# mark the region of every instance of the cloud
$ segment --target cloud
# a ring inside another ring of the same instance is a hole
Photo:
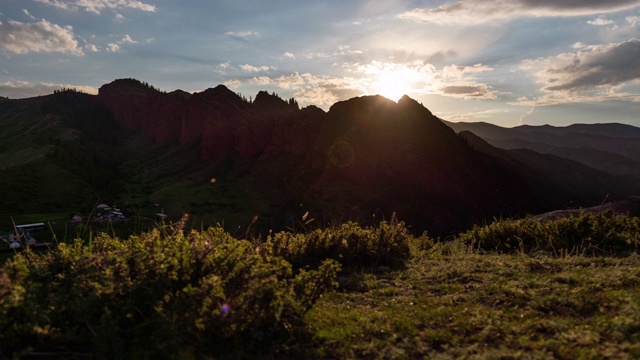
[[[436,24],[478,24],[509,20],[520,17],[561,16],[559,17],[593,15],[615,12],[640,6],[640,0],[611,0],[607,1],[593,0],[576,1],[540,0],[461,0],[456,2],[449,2],[437,7],[418,8],[399,14],[398,18]]]
[[[471,98],[492,99],[496,99],[497,97],[495,93],[491,89],[488,85],[482,84],[475,84],[471,83],[469,84],[448,85],[440,88],[441,94],[446,96],[460,98]]]
[[[596,26],[603,26],[615,24],[615,23],[613,20],[604,18],[605,17],[599,17],[593,20],[587,21],[588,24]]]
[[[99,50],[99,49],[96,45],[87,43],[84,46],[85,49],[91,52],[98,52]]]
[[[533,72],[539,82],[546,85],[544,89],[548,91],[573,91],[586,90],[601,86],[617,86],[629,81],[640,79],[640,68],[638,60],[640,56],[640,39],[632,39],[627,41],[605,45],[589,46],[575,53],[566,53],[551,57],[524,61],[522,65],[524,69]]]
[[[296,57],[293,53],[289,52],[285,52],[284,54],[283,52],[283,56],[287,58],[296,58]]]
[[[109,43],[106,48],[107,51],[110,52],[119,52],[120,50],[120,46],[116,43]]]
[[[347,66],[348,71],[355,74],[362,73],[366,76],[361,81],[361,86],[368,93],[376,93],[385,90],[380,88],[400,84],[402,92],[410,96],[414,94],[430,94],[469,99],[496,99],[498,94],[489,86],[478,82],[477,75],[484,72],[493,71],[491,67],[480,64],[469,66],[450,65],[439,68],[429,63],[418,61],[403,63],[391,63],[375,61],[365,64],[357,64]]]
[[[119,43],[122,44],[128,43],[129,44],[135,44],[138,42],[134,40],[128,35],[125,35],[120,41]]]
[[[264,88],[277,87],[294,96],[302,104],[314,104],[322,107],[329,106],[338,101],[357,96],[371,94],[384,93],[388,86],[403,85],[398,90],[410,96],[429,94],[468,99],[496,99],[500,93],[493,90],[491,86],[478,82],[477,77],[480,73],[491,71],[491,67],[479,64],[471,66],[462,66],[454,65],[438,68],[431,64],[418,61],[403,63],[390,63],[378,61],[372,61],[368,63],[347,63],[343,65],[344,75],[332,76],[297,72],[275,76],[255,76],[248,80],[236,79],[229,80],[236,86],[250,85]]]
[[[251,84],[263,86],[275,86],[279,88],[291,91],[299,103],[304,104],[311,104],[323,107],[328,107],[338,101],[363,94],[362,90],[359,86],[357,79],[346,77],[316,76],[309,73],[301,73],[296,72],[291,74],[274,77],[261,76],[250,79]]]
[[[604,101],[618,98],[623,99],[633,98],[633,94],[628,94],[620,91],[625,86],[640,81],[640,68],[638,60],[640,56],[640,39],[631,39],[627,41],[602,45],[584,46],[574,53],[564,53],[556,56],[525,60],[521,65],[523,69],[533,75],[536,81],[544,86],[542,90],[547,93],[542,99],[548,102]]]
[[[74,38],[73,28],[69,26],[62,27],[51,23],[44,19],[39,22],[33,23],[26,23],[10,20],[5,24],[0,21],[0,45],[9,51],[18,54],[25,54],[33,52],[59,52],[72,54],[78,56],[82,56],[83,52]]]
[[[460,80],[466,78],[475,74],[493,70],[491,67],[480,64],[476,64],[472,66],[464,66],[452,65],[443,67],[441,73],[443,78],[448,79],[453,79]]]
[[[239,65],[240,69],[241,69],[246,72],[254,72],[267,71],[271,69],[271,67],[267,66],[254,66],[247,64],[243,64],[245,65]]]
[[[84,86],[64,84],[44,83],[43,82],[37,83],[28,83],[30,82],[12,80],[0,83],[0,96],[3,96],[16,99],[17,98],[26,98],[44,95],[52,94],[54,90],[65,88],[73,88],[80,91],[91,94],[98,94],[98,89],[90,86]]]
[[[320,59],[329,58],[331,55],[328,53],[324,51],[316,51],[318,52],[313,52],[305,53],[303,56],[308,59]]]
[[[628,16],[630,17],[626,17],[625,19],[629,25],[633,27],[638,27],[636,26],[640,25],[640,16]]]
[[[332,53],[332,56],[340,56],[356,54],[362,54],[365,53],[361,50],[355,50],[351,49],[351,46],[345,45],[339,45],[336,50]]]
[[[225,35],[232,38],[240,40],[248,40],[252,38],[257,38],[259,35],[259,33],[252,31],[244,31],[242,32],[226,32]]]
[[[507,113],[510,111],[506,109],[488,109],[490,110],[476,111],[478,112],[456,113],[445,112],[441,113],[437,113],[437,116],[448,121],[457,122],[465,122],[472,121],[476,122],[480,119],[495,119],[496,115],[499,114]]]
[[[127,8],[150,12],[155,12],[157,8],[153,5],[144,3],[137,0],[78,0],[72,3],[68,1],[56,0],[34,0],[34,1],[66,10],[71,10],[76,11],[80,9],[99,15],[103,9],[110,9],[114,10],[118,9]]]
[[[106,46],[106,50],[109,52],[120,52],[121,50],[121,45],[126,44],[137,44],[137,41],[133,40],[130,36],[125,34],[123,38],[120,40],[114,43],[110,43]]]
[[[30,13],[27,9],[22,9],[23,13],[32,20],[36,20],[36,18],[31,14]]]

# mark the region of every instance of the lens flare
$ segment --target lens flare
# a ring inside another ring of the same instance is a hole
[[[231,306],[227,303],[224,303],[221,307],[221,313],[224,315],[228,314],[231,310]]]

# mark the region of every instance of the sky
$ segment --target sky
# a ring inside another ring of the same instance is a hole
[[[48,94],[59,88],[75,88],[95,95],[101,86],[119,78],[135,78],[168,92],[178,89],[194,93],[222,84],[250,99],[261,89],[285,98],[295,97],[301,106],[315,105],[327,111],[333,103],[358,96],[379,94],[396,101],[404,94],[422,103],[438,117],[451,121],[482,121],[504,126],[618,122],[640,126],[640,0],[443,0],[421,1],[397,0],[372,1],[352,0],[215,0],[0,0],[0,97],[22,98]]]

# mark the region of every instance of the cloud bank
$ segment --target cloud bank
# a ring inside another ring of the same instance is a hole
[[[640,0],[610,0],[606,1],[596,0],[565,0],[561,1],[555,0],[462,0],[455,2],[449,2],[437,7],[418,8],[399,14],[399,18],[434,24],[458,25],[487,23],[495,21],[503,21],[521,17],[535,17],[548,16],[559,17],[592,15],[615,12],[640,6]]]
[[[0,83],[0,93],[10,98],[28,98],[38,96],[51,94],[56,90],[64,88],[71,88],[90,94],[98,94],[98,89],[94,87],[64,84],[46,83],[41,82],[39,83],[34,83],[12,80]]]
[[[56,24],[53,24],[44,19],[34,23],[26,23],[10,20],[6,23],[0,22],[0,45],[9,51],[18,54],[22,54],[44,52],[54,52],[67,53],[78,56],[82,56],[83,52],[78,43],[74,38],[73,30],[71,26],[66,26],[62,27]]]
[[[620,91],[623,87],[640,81],[640,39],[631,39],[627,41],[602,45],[586,46],[574,53],[565,53],[555,56],[526,60],[522,62],[521,67],[532,75],[537,82],[543,85],[542,90],[548,93],[542,100],[554,102],[562,99],[566,102],[587,101],[596,101],[631,98],[637,101],[638,95],[631,95]]]
[[[80,9],[99,15],[104,9],[108,9],[115,10],[125,8],[137,9],[138,10],[150,12],[155,12],[157,8],[153,5],[144,3],[137,0],[79,0],[71,2],[72,1],[54,0],[34,0],[34,1],[66,10],[71,10],[76,11]]]
[[[232,79],[224,83],[229,86],[241,86],[242,84],[257,85],[263,88],[268,87],[275,87],[291,92],[296,99],[302,104],[310,104],[326,107],[331,105],[338,101],[357,96],[378,94],[381,90],[380,86],[393,85],[395,79],[404,85],[401,91],[410,96],[429,94],[464,99],[496,99],[499,94],[489,85],[479,82],[477,78],[480,74],[494,69],[480,64],[465,66],[452,65],[439,68],[429,63],[418,61],[403,63],[391,63],[379,61],[372,61],[367,63],[346,63],[342,67],[347,74],[340,76],[316,75],[309,73],[294,73],[275,76],[255,76],[249,79]],[[249,65],[239,65],[241,69],[248,72],[265,70],[269,67],[256,67]],[[223,67],[228,68],[229,64],[225,63]]]

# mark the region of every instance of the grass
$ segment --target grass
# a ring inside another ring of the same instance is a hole
[[[184,232],[174,225],[122,240],[104,235],[62,246],[47,255],[25,254],[4,266],[0,275],[0,328],[23,344],[31,346],[11,351],[67,350],[66,355],[107,356],[134,350],[137,357],[158,356],[195,358],[245,358],[402,359],[412,358],[531,359],[619,359],[640,358],[640,258],[637,254],[639,224],[636,219],[606,213],[540,223],[535,228],[545,237],[539,241],[526,242],[522,233],[532,234],[528,223],[506,220],[473,229],[449,242],[414,236],[397,219],[364,229],[352,223],[296,234],[276,233],[263,240],[237,241],[221,229]],[[516,234],[522,240],[516,248],[494,245],[510,243]],[[146,345],[149,330],[161,337]],[[224,318],[228,308],[234,308],[238,318]],[[269,330],[256,331],[253,324]],[[580,250],[575,244],[590,244]]]
[[[10,152],[3,151],[0,155],[0,169],[4,169],[9,168],[18,164],[23,164],[32,162],[45,157],[51,151],[52,147],[48,146],[38,148],[28,147],[23,148]]]
[[[427,256],[414,259],[406,270],[379,274],[370,273],[344,279],[342,289],[322,298],[307,315],[305,320],[314,335],[314,347],[321,358],[363,358],[372,359],[443,358],[637,358],[640,354],[640,279],[637,255],[623,259],[574,256],[564,258],[548,257],[533,258],[521,255],[481,255],[473,254],[445,255],[438,251]]]

